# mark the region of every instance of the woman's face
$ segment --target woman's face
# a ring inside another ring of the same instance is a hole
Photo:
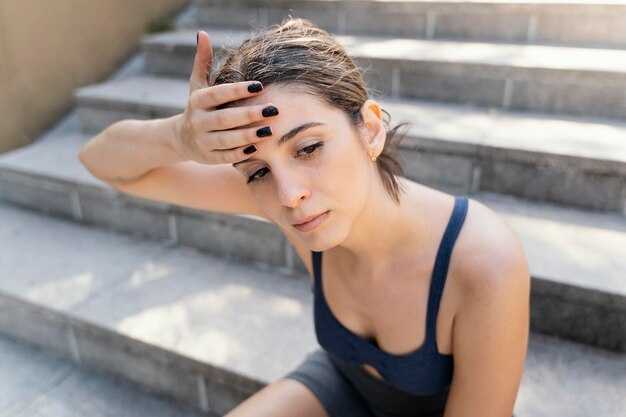
[[[328,105],[311,95],[297,92],[286,87],[270,85],[255,97],[244,100],[238,104],[256,104],[271,103],[279,109],[279,115],[268,120],[252,123],[249,127],[271,126],[273,135],[257,144],[257,151],[247,160],[234,165],[246,180],[252,194],[266,214],[285,232],[296,236],[313,250],[322,251],[341,244],[349,234],[351,228],[363,210],[371,188],[372,175],[377,175],[375,166],[369,159],[366,149],[358,142],[362,140],[353,129],[347,115],[341,110]],[[295,227],[298,222],[323,213],[327,213],[304,227]]]

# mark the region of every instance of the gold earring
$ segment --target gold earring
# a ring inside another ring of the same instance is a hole
[[[370,158],[372,162],[376,162],[377,157],[373,155],[370,155]]]

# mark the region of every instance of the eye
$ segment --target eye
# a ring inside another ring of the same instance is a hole
[[[297,154],[301,154],[303,159],[307,159],[312,157],[318,153],[320,149],[323,145],[323,143],[319,142],[314,144],[307,146],[298,151],[297,150]],[[258,180],[256,179],[262,179],[269,170],[269,169],[265,167],[258,170],[251,175],[247,180],[247,185]]]
[[[266,172],[270,171],[265,167],[261,169],[256,171],[256,172],[249,177],[248,176],[247,182],[248,184],[257,180],[255,179],[257,178],[261,178],[265,175],[258,176],[256,175],[262,172],[266,173]]]
[[[317,153],[317,149],[322,147],[324,145],[321,143],[317,143],[310,145],[303,148],[298,152],[304,152],[303,157],[304,159],[308,158]]]

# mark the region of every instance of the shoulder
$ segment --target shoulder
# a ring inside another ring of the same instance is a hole
[[[464,298],[479,297],[487,293],[492,293],[515,284],[513,280],[530,280],[527,260],[521,243],[512,229],[504,218],[482,203],[469,198],[468,212],[454,248],[454,275],[463,292]]]
[[[451,389],[446,407],[446,415],[465,415],[498,416],[511,415],[524,367],[529,331],[530,275],[522,247],[515,234],[503,218],[481,203],[470,199],[467,216],[453,251],[453,259],[456,255],[454,278],[458,283],[461,296],[453,321],[452,334],[452,351],[454,355],[454,372]]]

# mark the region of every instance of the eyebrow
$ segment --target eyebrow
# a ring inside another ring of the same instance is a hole
[[[321,122],[309,122],[304,124],[303,124],[292,129],[281,137],[278,141],[278,146],[280,146],[303,131],[314,127],[322,125],[326,126],[326,124]],[[233,167],[247,162],[251,162],[259,158],[252,157],[251,158],[238,162],[232,164]]]

